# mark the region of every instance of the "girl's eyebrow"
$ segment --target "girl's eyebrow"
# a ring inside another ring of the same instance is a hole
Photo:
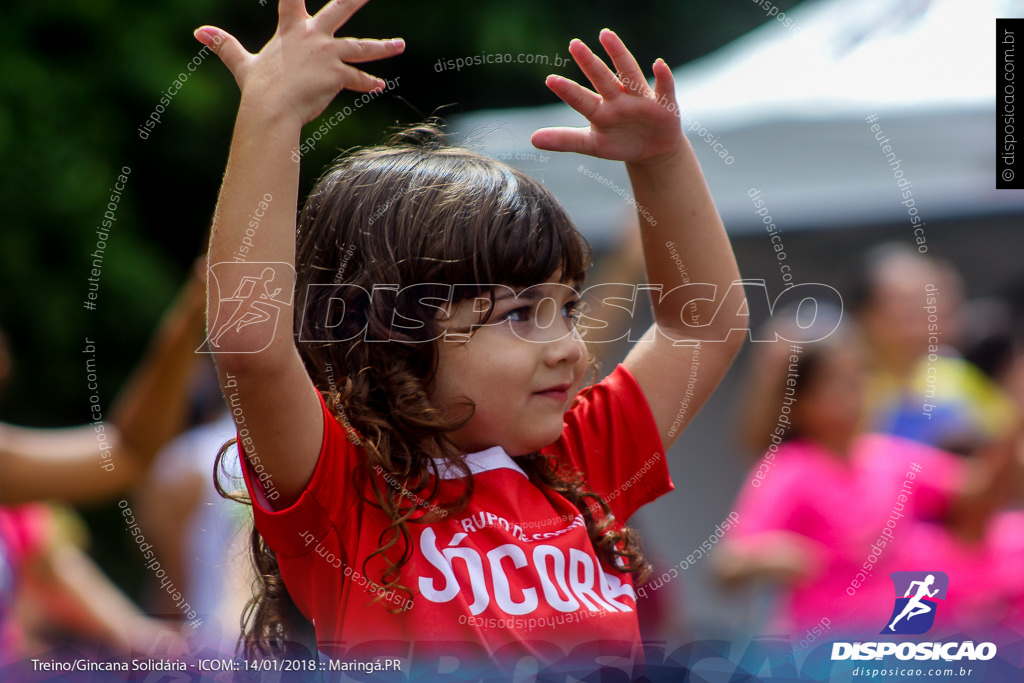
[[[538,293],[536,289],[530,292],[527,292],[527,288],[523,288],[516,290],[511,290],[508,288],[502,288],[502,293],[494,296],[495,303],[508,299],[520,299],[526,301],[531,301],[537,299]]]
[[[493,298],[494,303],[513,298],[528,302],[534,302],[540,299],[547,298],[551,298],[553,293],[562,287],[563,285],[571,287],[578,297],[579,295],[578,287],[568,283],[542,283],[542,284],[514,289],[507,286],[503,286],[497,289],[499,293],[496,293]]]

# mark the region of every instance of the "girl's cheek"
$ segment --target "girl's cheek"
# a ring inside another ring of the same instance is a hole
[[[586,372],[589,357],[588,350],[585,343],[581,340],[579,341],[580,355],[578,362],[577,360],[576,366],[577,384],[582,380]]]

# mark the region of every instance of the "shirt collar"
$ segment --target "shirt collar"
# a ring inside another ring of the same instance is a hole
[[[466,455],[466,462],[472,476],[483,472],[501,469],[510,469],[525,477],[525,473],[507,453],[499,445],[484,450]],[[461,477],[458,469],[450,466],[445,462],[438,461],[438,471],[442,479],[453,479]]]

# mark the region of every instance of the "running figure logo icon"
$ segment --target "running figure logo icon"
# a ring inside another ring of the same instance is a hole
[[[294,284],[294,269],[290,264],[273,262],[221,262],[209,267],[208,274],[211,291],[215,293],[216,305],[211,297],[208,337],[199,351],[210,353],[219,353],[222,339],[225,335],[239,335],[246,328],[253,328],[244,333],[248,348],[240,348],[236,344],[232,349],[232,353],[256,353],[268,347],[273,340],[282,309],[292,304],[292,288]]]
[[[933,571],[929,572],[894,572],[890,574],[896,593],[895,604],[889,622],[881,634],[922,634],[928,631],[933,625],[939,600],[945,600],[949,584],[949,578],[944,572]]]

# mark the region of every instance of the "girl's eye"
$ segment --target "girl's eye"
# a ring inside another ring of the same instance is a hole
[[[504,314],[501,318],[516,322],[528,322],[534,319],[535,315],[535,311],[533,306],[524,306],[519,308],[513,309]],[[581,316],[580,305],[578,300],[568,302],[562,306],[562,315],[571,320],[574,325]]]
[[[529,306],[519,307],[506,313],[503,317],[503,319],[507,319],[515,322],[525,322],[530,319],[531,309]]]
[[[580,302],[578,300],[567,302],[563,307],[563,314],[572,321],[573,325],[577,323],[581,317]]]

